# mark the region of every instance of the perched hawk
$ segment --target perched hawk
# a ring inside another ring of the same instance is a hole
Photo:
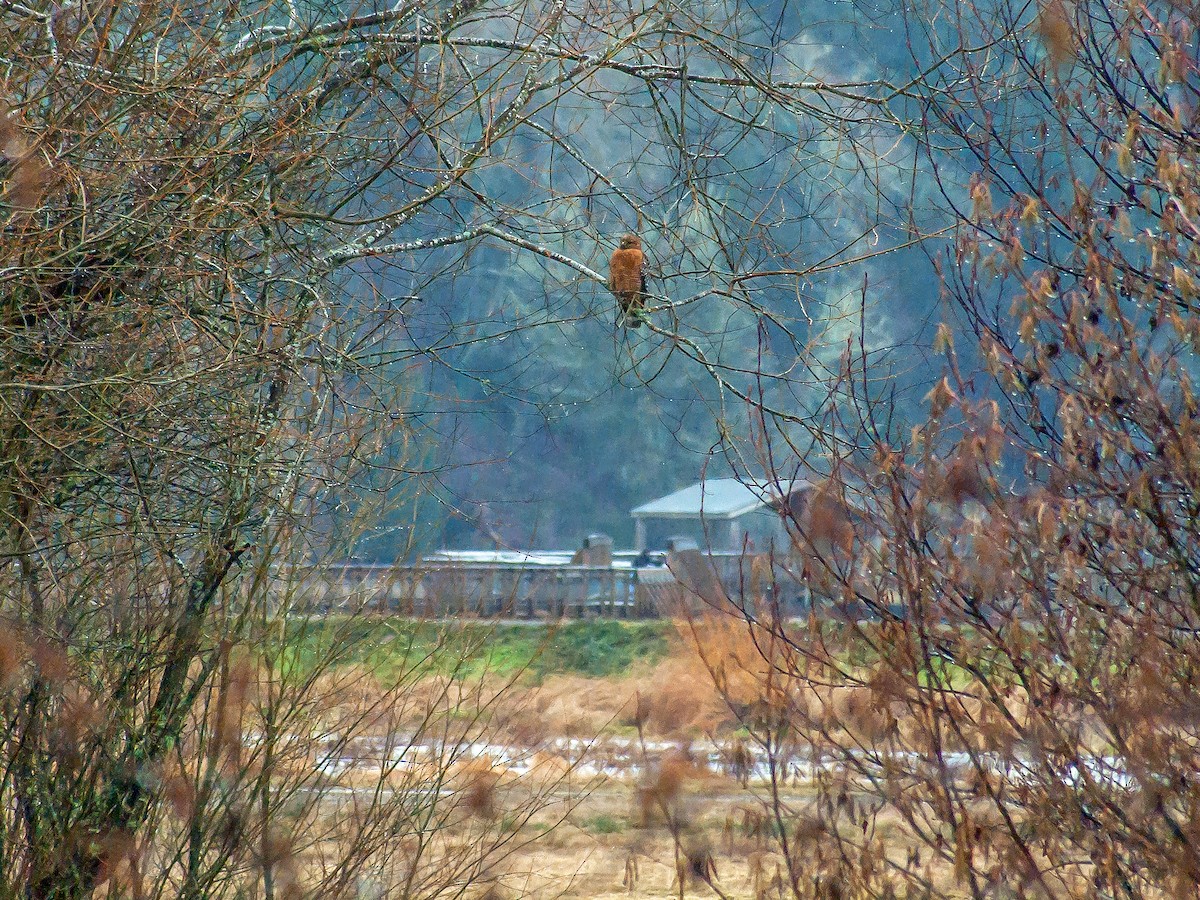
[[[645,319],[644,309],[646,285],[643,254],[640,238],[634,234],[626,234],[621,239],[619,248],[613,252],[610,262],[609,288],[617,298],[621,313],[617,323],[634,328],[639,327]]]

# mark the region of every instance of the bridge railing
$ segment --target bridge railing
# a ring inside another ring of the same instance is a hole
[[[672,561],[672,567],[658,566],[644,567],[530,564],[509,562],[428,561],[413,565],[343,563],[309,568],[298,567],[281,574],[276,589],[280,604],[300,614],[360,611],[428,618],[510,618],[524,620],[603,617],[621,619],[653,618],[759,592],[758,579],[751,577],[751,559],[743,553],[690,553]],[[788,596],[789,608],[802,601],[794,585]]]
[[[478,563],[440,563],[429,565],[368,566],[360,565],[332,566],[294,574],[287,584],[288,606],[299,612],[330,612],[368,609],[375,612],[431,618],[463,617],[537,619],[599,617],[629,619],[657,616],[656,590],[661,590],[663,570],[646,570],[570,565],[545,567]]]

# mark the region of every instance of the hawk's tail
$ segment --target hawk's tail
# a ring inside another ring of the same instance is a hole
[[[649,322],[649,316],[644,307],[639,304],[631,309],[619,313],[618,323],[623,324],[627,328],[638,328]]]

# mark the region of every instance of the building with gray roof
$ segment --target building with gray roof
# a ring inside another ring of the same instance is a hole
[[[700,545],[720,550],[741,550],[746,537],[765,550],[768,543],[786,537],[778,511],[782,504],[794,505],[813,486],[806,480],[751,481],[732,478],[718,478],[698,482],[634,508],[630,513],[635,522],[635,550],[646,550],[648,539],[660,539],[663,531],[680,530],[700,541]]]

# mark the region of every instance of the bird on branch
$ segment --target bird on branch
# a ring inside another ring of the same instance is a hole
[[[645,259],[640,239],[635,233],[622,236],[618,249],[614,251],[610,260],[609,288],[617,298],[621,313],[617,322],[627,328],[638,328],[646,320],[645,309],[646,280],[644,268]]]

